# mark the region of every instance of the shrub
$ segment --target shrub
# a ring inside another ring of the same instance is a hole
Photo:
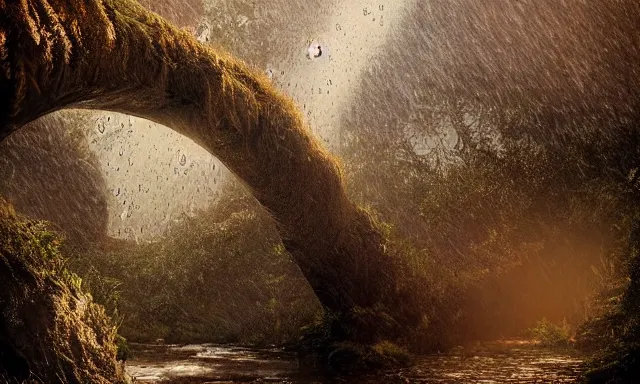
[[[549,321],[545,317],[543,319],[537,322],[536,325],[528,330],[531,336],[538,341],[541,345],[548,346],[563,346],[568,344],[571,336],[570,328],[565,318],[560,326]]]
[[[406,349],[401,347],[394,343],[385,340],[378,343],[374,345],[373,349],[379,354],[384,357],[392,360],[399,364],[405,365],[410,363],[411,359],[411,355]]]

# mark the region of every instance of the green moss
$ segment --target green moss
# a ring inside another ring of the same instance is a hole
[[[121,367],[116,361],[115,329],[101,306],[94,304],[90,297],[80,290],[80,278],[65,269],[66,261],[60,253],[61,239],[43,222],[30,220],[16,215],[10,205],[0,198],[0,382],[26,381],[40,383],[62,382],[69,383],[122,383],[126,381]]]

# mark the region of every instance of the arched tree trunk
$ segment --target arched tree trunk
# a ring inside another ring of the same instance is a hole
[[[185,32],[176,29],[132,0],[0,0],[0,139],[40,116],[62,108],[83,108],[109,110],[140,116],[168,126],[194,140],[224,162],[247,186],[276,219],[285,244],[325,307],[349,323],[353,313],[387,312],[387,325],[406,323],[411,317],[401,311],[411,309],[393,297],[395,290],[394,268],[384,250],[382,237],[367,215],[347,199],[344,192],[339,165],[311,134],[292,102],[275,90],[266,79],[227,55],[201,45]],[[381,326],[349,334],[347,338],[370,339],[388,333],[391,328]]]

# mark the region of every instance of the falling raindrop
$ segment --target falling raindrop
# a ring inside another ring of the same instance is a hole
[[[321,57],[323,53],[323,49],[322,46],[316,43],[313,43],[308,47],[307,52],[307,57],[312,60]]]

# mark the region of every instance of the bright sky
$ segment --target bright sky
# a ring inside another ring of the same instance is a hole
[[[226,177],[220,162],[190,140],[167,128],[139,118],[107,113],[99,113],[94,117],[95,125],[89,134],[90,146],[98,155],[111,197],[109,227],[110,235],[134,239],[144,239],[157,235],[183,212],[188,213],[204,208],[215,198],[220,181]],[[364,76],[382,47],[389,32],[398,25],[403,10],[409,0],[381,0],[376,3],[364,0],[334,0],[315,10],[320,15],[309,29],[315,31],[315,35],[283,40],[298,42],[287,49],[292,53],[274,63],[272,74],[274,83],[295,99],[313,130],[323,138],[330,147],[336,144],[335,138],[341,113],[354,96],[360,77]],[[323,54],[313,59],[308,58],[317,55],[320,49]]]
[[[398,27],[403,13],[412,0],[383,0],[376,2],[368,0],[334,1],[330,6],[331,17],[317,27],[317,35],[307,37],[306,45],[292,48],[300,51],[299,60],[281,65],[287,67],[284,76],[276,75],[273,81],[294,98],[303,111],[313,131],[317,133],[331,146],[335,145],[335,137],[341,113],[349,104],[359,80],[376,59],[376,55],[382,47],[389,32]],[[315,52],[317,45],[321,46],[322,54],[318,59],[308,59],[309,52]]]

